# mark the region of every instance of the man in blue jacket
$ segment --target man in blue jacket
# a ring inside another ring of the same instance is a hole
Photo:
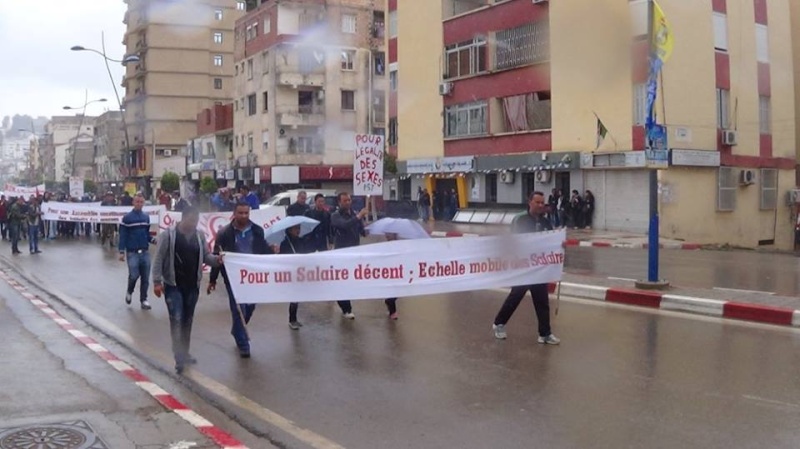
[[[155,239],[149,234],[150,218],[143,210],[145,199],[140,193],[133,198],[133,210],[123,217],[120,224],[119,246],[120,262],[127,260],[129,275],[125,301],[129,306],[132,301],[132,295],[137,281],[141,276],[140,291],[140,302],[142,310],[150,310],[151,307],[147,299],[149,284],[149,275],[151,265],[149,251],[149,243],[155,243]]]

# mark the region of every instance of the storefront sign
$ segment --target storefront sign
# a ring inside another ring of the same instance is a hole
[[[717,151],[701,150],[693,150],[671,149],[671,164],[674,166],[687,166],[710,167],[719,167],[721,162],[720,157],[720,153]]]
[[[407,173],[412,174],[417,173],[421,174],[430,173],[451,173],[468,172],[474,170],[475,156],[459,156],[457,157],[449,157],[425,159],[411,159],[406,162]]]

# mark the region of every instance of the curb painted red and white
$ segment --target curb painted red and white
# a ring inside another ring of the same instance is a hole
[[[800,327],[800,310],[771,306],[743,303],[732,301],[724,301],[678,295],[665,294],[657,292],[561,282],[561,294],[572,297],[665,310],[685,312],[702,315],[794,327]],[[550,290],[555,292],[555,284],[552,284]]]
[[[77,329],[44,301],[10,276],[4,271],[0,271],[0,278],[6,282],[26,299],[73,337],[118,371],[123,374],[167,409],[173,412],[191,425],[221,448],[226,449],[249,449],[245,445],[228,433],[217,427],[156,384],[132,365],[122,360],[85,333]]]
[[[645,243],[611,242],[603,240],[590,240],[568,239],[564,242],[566,246],[575,247],[619,248],[634,249],[647,249],[649,245]],[[698,250],[702,249],[703,245],[695,243],[688,243],[677,242],[673,243],[663,243],[659,245],[660,248],[665,249]],[[457,231],[430,231],[431,237],[438,238],[465,237],[480,237],[480,234],[470,233],[464,233]]]

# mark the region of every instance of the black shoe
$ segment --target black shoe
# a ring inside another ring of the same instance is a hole
[[[193,365],[197,364],[197,359],[194,357],[190,355],[188,355],[185,361],[186,364],[189,365]]]
[[[176,364],[175,368],[176,374],[181,375],[182,375],[185,369],[185,366],[182,364]]]
[[[239,353],[241,358],[245,359],[249,359],[251,355],[250,352],[249,348],[247,349],[239,349]]]
[[[34,251],[34,254],[41,254],[42,252],[42,251],[37,249],[37,250]]]

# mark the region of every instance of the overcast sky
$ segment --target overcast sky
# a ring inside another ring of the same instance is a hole
[[[119,109],[101,56],[92,53],[70,51],[70,46],[77,45],[101,50],[101,32],[105,32],[107,56],[116,59],[122,59],[125,49],[121,43],[124,36],[125,26],[122,22],[126,7],[122,0],[0,0],[0,118],[7,115],[21,114],[53,116],[68,113],[62,110],[63,105],[82,106],[86,88],[89,92],[89,99],[107,98],[108,102],[89,106],[87,114],[98,115],[108,109]],[[111,63],[112,73],[122,97],[125,91],[120,86],[123,70],[121,64]]]

